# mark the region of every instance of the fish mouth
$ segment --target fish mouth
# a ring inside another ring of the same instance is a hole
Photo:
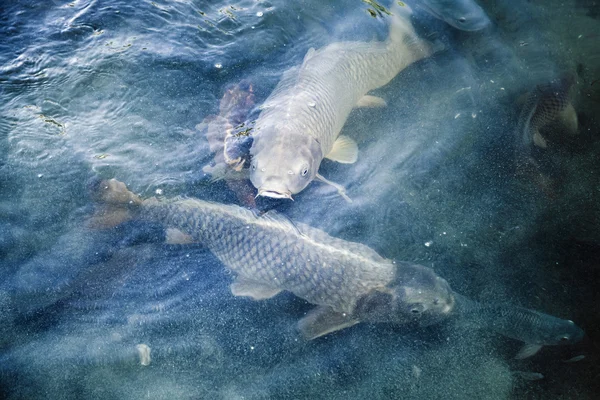
[[[260,188],[256,197],[263,196],[263,197],[267,197],[279,199],[289,199],[293,201],[293,199],[290,191],[281,192],[273,190],[269,190]]]

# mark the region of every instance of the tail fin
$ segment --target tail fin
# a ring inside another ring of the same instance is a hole
[[[390,33],[387,43],[388,49],[394,53],[402,56],[405,61],[405,67],[414,62],[427,57],[436,51],[441,50],[438,48],[434,49],[428,42],[418,37],[410,20],[412,14],[412,10],[408,5],[398,0],[392,9],[392,15],[390,25]]]
[[[92,197],[97,204],[96,210],[88,222],[89,227],[97,229],[107,229],[112,228],[133,218],[135,208],[139,207],[143,202],[141,198],[127,189],[124,183],[113,179],[109,180],[101,180],[92,190]]]

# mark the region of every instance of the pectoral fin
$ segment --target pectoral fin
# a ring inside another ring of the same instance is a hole
[[[386,107],[387,105],[386,101],[382,98],[370,95],[365,95],[358,101],[355,107],[359,108],[366,107],[364,108],[369,108]]]
[[[230,286],[231,291],[234,296],[245,296],[250,297],[255,300],[261,300],[270,298],[276,295],[281,292],[281,289],[271,287],[258,282],[238,277]]]
[[[545,138],[541,135],[539,131],[536,130],[533,135],[533,143],[537,146],[541,148],[547,148],[547,143]]]
[[[175,228],[167,228],[165,234],[166,234],[165,243],[170,244],[189,244],[194,243],[193,238],[189,235]]]
[[[515,359],[524,359],[532,356],[536,354],[543,346],[538,344],[525,344],[519,351],[515,357]]]
[[[359,320],[353,318],[347,314],[334,311],[330,307],[320,306],[310,311],[304,318],[299,321],[298,326],[301,333],[306,340],[311,340],[329,333],[349,327],[360,322]]]
[[[358,148],[356,142],[350,138],[341,134],[335,141],[331,150],[326,156],[328,159],[342,163],[350,164],[356,162],[358,155]]]

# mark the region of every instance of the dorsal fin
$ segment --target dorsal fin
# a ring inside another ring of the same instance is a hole
[[[284,231],[289,232],[293,232],[297,234],[311,239],[320,244],[330,246],[348,251],[358,256],[360,256],[377,263],[392,263],[392,261],[381,256],[374,250],[364,244],[348,241],[333,237],[323,231],[302,223],[293,221],[283,214],[276,211],[272,210],[262,215],[258,215],[251,210],[241,207],[233,205],[227,205],[190,198],[178,197],[174,199],[183,205],[187,205],[191,208],[201,207],[204,208],[212,206],[223,211],[227,210],[231,215],[235,215],[253,221],[263,221],[273,226],[278,227]]]
[[[325,232],[301,223],[296,223],[296,225],[303,235],[308,237],[319,243],[346,250],[350,252],[363,257],[377,263],[392,263],[392,261],[383,257],[371,248],[361,243],[348,241],[331,236]]]
[[[303,232],[299,230],[298,226],[291,220],[285,215],[274,210],[270,210],[258,217],[264,221],[268,221],[272,226],[276,226],[285,231],[295,231],[299,235],[303,235]]]
[[[302,223],[292,221],[286,216],[274,210],[271,210],[257,218],[267,221],[273,226],[276,226],[285,231],[289,232],[293,231],[300,235],[311,239],[320,244],[330,246],[347,251],[370,260],[377,263],[391,263],[392,261],[381,256],[375,251],[369,247],[360,243],[348,241],[331,236],[323,231]]]

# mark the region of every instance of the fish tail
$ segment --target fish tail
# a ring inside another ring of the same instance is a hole
[[[95,229],[108,229],[119,225],[133,218],[136,210],[143,202],[141,198],[129,190],[124,183],[111,178],[110,180],[103,180],[93,185],[92,192],[92,197],[96,204],[96,209],[93,215],[88,221],[88,226]]]
[[[424,40],[418,37],[411,22],[410,18],[412,14],[411,8],[403,2],[397,2],[392,10],[392,14],[390,26],[390,31],[387,46],[389,51],[402,56],[406,66],[432,54],[434,50],[430,44]]]

